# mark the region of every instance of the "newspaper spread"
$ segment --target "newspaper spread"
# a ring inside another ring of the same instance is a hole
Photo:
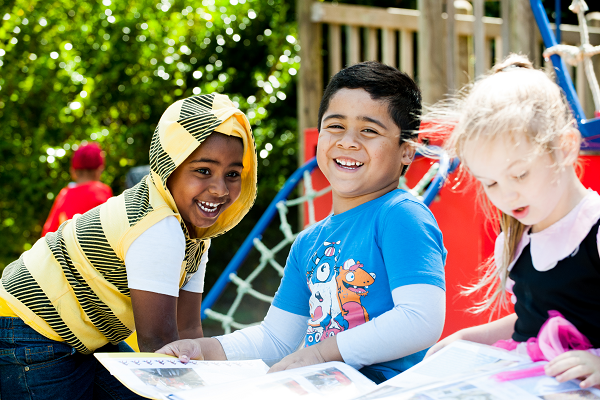
[[[269,368],[262,360],[232,361],[200,361],[192,360],[186,364],[181,363],[177,358],[154,353],[95,353],[96,358],[121,382],[132,391],[144,397],[155,399],[165,399],[166,395],[188,390],[261,376],[265,375]]]
[[[203,388],[173,394],[165,397],[171,400],[216,399],[233,399],[237,398],[266,400],[319,398],[324,399],[350,399],[377,387],[374,383],[353,368],[341,362],[328,362],[269,374],[259,378],[235,382],[229,384]]]
[[[398,400],[553,400],[600,399],[600,389],[580,389],[578,381],[574,380],[562,383],[557,382],[553,377],[540,376],[498,383],[494,376],[500,371],[530,368],[546,363],[532,363],[530,359],[494,347],[463,341],[457,341],[416,366],[378,386],[374,391],[354,398],[358,400],[393,399]]]
[[[600,389],[580,389],[579,382],[574,380],[559,384],[553,377],[541,376],[499,383],[493,376],[502,371],[530,368],[545,363],[532,363],[528,356],[523,356],[494,347],[458,340],[405,372],[379,385],[375,384],[355,369],[341,362],[330,362],[269,374],[267,365],[260,360],[236,361],[194,361],[184,364],[172,357],[151,353],[101,353],[96,355],[103,365],[126,386],[138,394],[149,398],[174,400],[213,399],[303,399],[369,400],[382,399],[413,400],[555,400],[600,399]]]

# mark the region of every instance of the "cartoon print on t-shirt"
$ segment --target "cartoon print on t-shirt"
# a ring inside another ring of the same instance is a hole
[[[308,324],[315,328],[323,328],[315,331],[315,336],[322,336],[326,328],[331,325],[337,326],[338,322],[331,320],[337,318],[341,319],[341,311],[337,297],[337,287],[335,278],[337,273],[336,265],[339,255],[340,250],[335,247],[341,243],[339,241],[334,243],[326,242],[311,256],[312,269],[308,271],[307,281],[311,294],[309,299],[309,303],[311,318]]]
[[[348,259],[339,270],[336,280],[337,280],[338,295],[343,316],[348,323],[349,329],[369,321],[369,316],[367,311],[361,303],[361,297],[367,296],[369,286],[375,282],[375,273],[369,273],[363,269],[363,265],[357,262],[352,259]]]
[[[361,297],[368,295],[368,287],[375,281],[375,274],[366,272],[363,265],[356,262],[352,259],[348,259],[341,268],[338,264],[340,253],[339,246],[341,242],[324,242],[313,255],[307,273],[307,282],[311,294],[309,299],[310,317],[306,338],[306,345],[308,346],[323,340],[340,332],[368,321],[369,317],[367,310],[361,305]]]

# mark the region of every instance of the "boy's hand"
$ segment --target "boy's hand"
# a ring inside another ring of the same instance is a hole
[[[554,359],[545,366],[546,375],[555,377],[560,382],[564,382],[576,378],[583,379],[579,386],[582,388],[588,388],[600,384],[600,357],[589,353],[585,351],[571,351],[562,354]]]
[[[185,339],[169,343],[155,352],[157,353],[164,354],[178,357],[182,363],[187,363],[191,359],[204,360],[200,343],[195,340],[191,339]]]
[[[225,353],[219,341],[213,338],[200,338],[198,339],[188,339],[180,340],[167,344],[155,352],[158,353],[175,356],[183,363],[187,363],[190,359],[201,360],[226,360]]]
[[[335,335],[321,342],[312,346],[303,348],[287,356],[269,369],[268,373],[281,371],[311,365],[332,361],[344,361],[337,346],[337,341]]]

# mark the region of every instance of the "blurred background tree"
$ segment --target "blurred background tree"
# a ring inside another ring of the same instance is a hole
[[[131,166],[148,164],[148,151],[152,134],[163,111],[176,100],[196,94],[213,92],[226,93],[247,114],[254,129],[259,157],[259,198],[249,217],[236,230],[214,242],[211,251],[211,267],[207,273],[207,288],[211,285],[282,184],[296,167],[296,98],[294,79],[300,64],[293,1],[275,0],[205,0],[191,4],[180,0],[133,0],[129,1],[101,0],[86,2],[67,0],[53,1],[0,0],[0,223],[0,270],[26,250],[37,240],[54,198],[69,181],[68,167],[73,150],[85,142],[97,141],[106,153],[106,168],[102,179],[117,195],[124,190],[125,175]]]

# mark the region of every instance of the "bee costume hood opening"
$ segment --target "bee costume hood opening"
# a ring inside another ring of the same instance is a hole
[[[206,228],[195,227],[195,232],[188,232],[190,238],[205,239],[216,237],[233,228],[247,213],[255,201],[257,188],[257,159],[255,145],[250,125],[245,115],[225,95],[213,94],[194,96],[175,102],[164,112],[153,135],[150,150],[150,175],[146,178],[149,184],[155,187],[173,211],[178,212],[174,199],[167,186],[167,180],[174,170],[186,160],[189,155],[197,149],[210,134],[217,132],[242,139],[244,149],[241,193],[238,199],[220,215],[215,224]]]

